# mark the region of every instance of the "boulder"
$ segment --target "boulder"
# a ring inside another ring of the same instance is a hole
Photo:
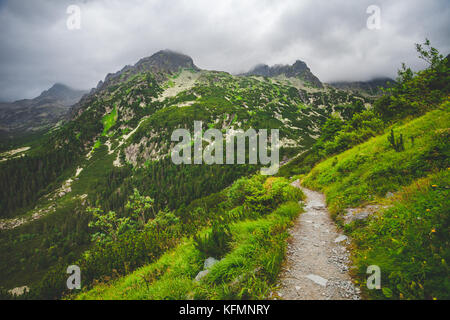
[[[204,264],[204,268],[205,270],[209,269],[214,265],[219,262],[218,260],[212,257],[209,257],[209,258],[205,260]]]
[[[199,282],[202,279],[211,271],[209,270],[204,270],[200,272],[199,272],[195,278],[195,281]]]

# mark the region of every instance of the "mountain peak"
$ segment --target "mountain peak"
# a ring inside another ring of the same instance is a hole
[[[142,59],[134,66],[139,69],[142,68],[149,69],[153,71],[157,71],[170,72],[170,73],[177,72],[181,68],[200,70],[194,63],[192,58],[184,54],[173,51],[173,50],[166,49],[157,52],[151,56]]]
[[[311,72],[306,63],[300,60],[296,60],[292,65],[279,65],[269,66],[265,64],[258,64],[252,69],[248,72],[243,75],[248,76],[254,75],[258,76],[271,77],[275,77],[280,75],[284,75],[288,77],[298,78],[313,85],[317,87],[322,88],[323,86],[319,79]]]
[[[172,74],[177,72],[181,69],[192,69],[196,71],[201,71],[194,63],[192,58],[184,54],[173,51],[174,50],[164,49],[166,50],[161,50],[148,57],[142,58],[133,66],[127,65],[119,71],[115,73],[111,73],[106,76],[105,80],[99,82],[95,90],[99,90],[107,86],[121,81],[121,76],[125,74],[129,76],[142,72],[149,72],[153,73],[156,79],[160,81],[163,81],[167,79],[167,74]]]
[[[86,91],[73,89],[66,85],[61,83],[56,83],[50,88],[42,92],[39,97],[35,98],[38,100],[42,100],[46,99],[55,100],[61,101],[63,105],[70,105],[76,103],[80,98]]]
[[[53,94],[59,95],[61,92],[71,90],[69,87],[61,83],[55,83],[53,86],[46,90],[41,93],[41,97],[43,95],[55,95]]]
[[[83,95],[88,92],[81,90],[75,90],[62,83],[56,83],[50,88],[44,91],[37,97],[33,99],[25,99],[16,101],[12,103],[6,103],[0,104],[0,126],[2,133],[7,133],[9,137],[19,136],[25,133],[51,127],[61,120],[65,118],[69,111],[71,106],[79,102]]]

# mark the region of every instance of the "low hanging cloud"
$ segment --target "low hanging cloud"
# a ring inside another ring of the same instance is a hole
[[[246,71],[257,63],[278,64],[289,64],[298,59],[305,61],[314,73],[324,82],[343,80],[366,80],[381,76],[394,77],[402,61],[416,69],[425,67],[415,53],[414,43],[422,43],[426,37],[445,55],[450,51],[449,30],[450,3],[446,0],[368,0],[279,0],[224,0],[220,1],[200,0],[93,0],[89,1],[71,0],[0,0],[0,102],[33,97],[57,82],[81,89],[93,88],[107,73],[116,71],[162,49],[170,49],[190,55],[200,68],[225,71],[235,73]],[[368,30],[366,23],[370,15],[366,11],[371,4],[381,8],[381,29]],[[69,5],[77,5],[81,11],[81,29],[71,30],[67,27]]]

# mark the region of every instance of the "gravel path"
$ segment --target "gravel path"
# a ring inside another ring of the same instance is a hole
[[[325,203],[325,198],[323,194],[301,187],[298,180],[292,184],[302,189],[306,196],[305,211],[298,219],[290,232],[292,237],[288,244],[287,259],[280,276],[280,288],[277,294],[281,299],[290,300],[360,300],[359,289],[355,288],[348,273],[349,255],[346,245],[348,240],[346,236],[338,232],[335,225],[331,219]]]

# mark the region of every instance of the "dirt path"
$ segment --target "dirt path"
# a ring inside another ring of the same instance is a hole
[[[329,215],[325,202],[325,198],[323,194],[301,187],[298,180],[292,184],[302,189],[306,196],[305,211],[298,219],[290,232],[292,237],[288,246],[287,260],[280,276],[280,287],[278,295],[281,299],[290,300],[346,300],[359,299],[359,289],[355,288],[348,273],[349,253],[345,246],[348,240],[346,236],[339,233]]]

